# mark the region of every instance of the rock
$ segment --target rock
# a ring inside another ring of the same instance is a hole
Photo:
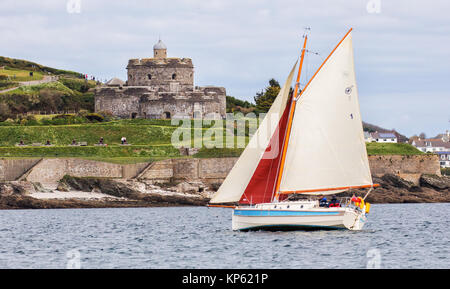
[[[55,188],[59,191],[66,192],[70,190],[70,187],[64,182],[59,182],[57,188]]]
[[[25,190],[22,186],[14,184],[10,182],[3,182],[1,183],[0,184],[0,195],[4,196],[15,195],[21,195],[25,194]]]
[[[409,189],[414,186],[414,184],[403,179],[396,175],[392,174],[386,174],[381,177],[381,179],[382,181],[391,186],[398,188],[402,188]],[[381,184],[382,186],[384,185],[382,184]]]
[[[190,183],[184,182],[177,185],[178,192],[180,192],[186,194],[195,194],[199,192],[199,187]]]
[[[191,156],[197,154],[199,152],[199,148],[186,148],[182,146],[179,149],[180,155],[183,156]]]
[[[420,186],[432,188],[438,190],[448,190],[450,187],[450,177],[446,176],[428,175],[422,175],[419,180]]]
[[[98,188],[96,187],[92,189],[91,193],[101,193],[101,190]]]

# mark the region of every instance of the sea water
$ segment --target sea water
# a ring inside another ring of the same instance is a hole
[[[387,204],[373,205],[366,225],[362,231],[348,231],[344,230],[330,231],[252,232],[235,232],[231,230],[231,209],[223,208],[191,207],[82,209],[6,210],[0,211],[0,268],[450,268],[450,218],[450,203],[435,204]]]

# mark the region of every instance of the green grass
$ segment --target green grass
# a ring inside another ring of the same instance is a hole
[[[43,74],[47,74],[49,73],[55,75],[61,75],[73,77],[82,78],[83,74],[76,72],[49,67],[33,62],[25,60],[17,59],[1,56],[0,57],[0,66],[4,66],[9,69],[12,69],[30,71],[39,72]]]
[[[103,123],[68,125],[38,125],[34,126],[12,125],[0,126],[0,157],[78,157],[124,163],[132,163],[167,158],[180,157],[178,149],[172,146],[172,134],[178,128],[169,120],[117,120]],[[391,154],[404,155],[416,155],[422,153],[414,147],[408,144],[394,144],[366,143],[368,155],[387,155]],[[226,157],[238,157],[242,152],[244,148],[206,148],[206,145],[215,141],[214,140],[204,141],[203,146],[194,157],[199,158]],[[47,147],[35,147],[31,146],[19,147],[14,146],[22,140],[29,145],[33,143],[45,143],[47,139],[55,146]],[[73,139],[79,142],[88,142],[88,147],[75,147],[69,146]],[[126,137],[131,146],[119,146],[122,135]],[[98,147],[92,145],[98,143],[99,137],[103,137],[107,147]],[[181,129],[188,130],[187,135],[191,135],[191,145],[193,145],[194,130]],[[212,129],[208,126],[201,129],[204,134]],[[240,136],[233,139],[243,138],[248,144],[249,136]],[[222,139],[226,142],[226,136]]]
[[[75,92],[60,82],[48,82],[50,83],[45,83],[34,85],[26,85],[18,87],[18,88],[8,92],[6,92],[10,95],[20,94],[31,95],[37,95],[41,90],[45,89],[49,89],[53,91],[57,91],[62,93],[66,95],[72,96],[75,95]]]
[[[4,81],[0,80],[0,90],[5,90],[10,88],[17,87],[20,85],[18,82],[10,81]]]
[[[82,124],[80,125],[37,126],[0,126],[0,146],[13,146],[23,140],[25,144],[38,143],[45,143],[48,139],[52,144],[61,146],[71,144],[73,139],[79,142],[87,142],[89,146],[98,143],[100,137],[104,137],[104,143],[110,144],[119,144],[121,141],[121,137],[126,137],[128,142],[133,145],[166,144],[171,144],[171,135],[176,128],[170,127],[141,126],[111,125]]]
[[[24,147],[0,147],[0,156],[8,158],[27,157],[76,157],[96,159],[123,159],[129,162],[133,158],[143,159],[164,158],[179,157],[179,151],[171,145],[163,145],[157,146],[145,145],[121,146],[120,145],[103,147],[97,146],[59,146],[37,147],[30,146]]]
[[[35,71],[33,71],[33,76],[29,76],[30,71],[29,70],[11,69],[0,69],[0,75],[5,75],[9,77],[11,81],[26,81],[39,80],[43,79],[43,74],[39,72]]]
[[[367,151],[369,155],[418,155],[423,154],[423,153],[413,146],[409,144],[403,143],[366,143],[366,145]]]

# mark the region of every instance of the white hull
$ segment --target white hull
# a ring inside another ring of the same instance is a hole
[[[281,203],[262,204],[254,207],[238,207],[233,210],[232,221],[232,230],[300,230],[323,229],[338,229],[361,230],[366,220],[365,214],[354,208],[347,207],[343,208],[325,208],[315,207],[313,202],[285,202]]]

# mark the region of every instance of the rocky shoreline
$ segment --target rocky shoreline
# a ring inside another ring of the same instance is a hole
[[[39,183],[24,181],[0,182],[0,209],[36,209],[59,208],[104,208],[127,207],[156,207],[179,206],[206,206],[219,184],[209,186],[199,181],[187,181],[176,183],[156,183],[152,181],[135,179],[85,178],[69,176],[65,175],[60,181],[56,189],[48,189]],[[368,203],[419,203],[450,202],[450,176],[422,175],[417,185],[405,180],[394,174],[385,174],[380,178],[374,177],[374,183],[379,183],[380,187],[374,189],[367,198]],[[354,194],[362,196],[368,191],[358,190],[351,190],[339,196],[350,196]]]

